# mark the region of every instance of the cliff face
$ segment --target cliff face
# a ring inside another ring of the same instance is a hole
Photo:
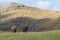
[[[22,27],[24,26],[28,26],[29,27],[29,31],[42,31],[55,30],[60,30],[60,11],[47,10],[37,9],[39,8],[30,7],[23,5],[15,3],[11,3],[10,6],[5,8],[6,9],[3,8],[5,11],[2,11],[2,14],[0,14],[0,30],[5,31],[10,31],[10,28],[14,25],[16,25],[18,29],[18,31],[22,31]],[[0,9],[1,11],[2,9],[2,8]]]
[[[0,6],[0,12],[2,13],[7,12],[11,10],[16,10],[24,8],[27,8],[27,6],[16,3],[11,3],[10,6],[6,7],[2,6]]]
[[[24,5],[22,5],[15,3],[11,3],[9,7],[9,10],[14,10],[19,9],[24,7]]]

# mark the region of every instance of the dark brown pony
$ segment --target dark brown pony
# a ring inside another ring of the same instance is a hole
[[[11,27],[11,31],[14,33],[16,33],[17,27],[15,25]]]
[[[27,32],[28,28],[28,26],[22,28],[23,32]]]

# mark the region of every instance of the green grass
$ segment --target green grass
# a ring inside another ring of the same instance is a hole
[[[14,33],[8,32],[4,32],[0,33],[0,40],[60,40],[60,31],[49,31],[47,32],[29,32],[25,33],[21,32]]]

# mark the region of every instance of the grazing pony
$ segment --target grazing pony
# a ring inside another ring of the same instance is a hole
[[[22,28],[23,32],[27,32],[28,28],[28,26],[26,26]]]
[[[11,27],[11,31],[14,33],[16,33],[17,27],[15,25]]]

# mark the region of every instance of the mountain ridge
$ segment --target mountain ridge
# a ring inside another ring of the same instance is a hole
[[[47,18],[47,20],[39,24],[38,22],[38,25],[35,26],[38,27],[33,30],[36,31],[42,31],[49,30],[50,27],[56,23],[56,21],[57,23],[59,19],[59,23],[60,21],[60,11],[49,10],[45,10],[31,7],[25,6],[23,4],[22,8],[19,4],[13,3],[8,7],[7,8],[8,10],[4,12],[2,11],[0,15],[1,16],[0,21],[0,30],[4,30],[9,31],[12,26],[12,25],[16,25],[18,29],[18,31],[22,31],[21,28],[21,27],[26,26],[30,27],[28,28],[30,29],[35,23],[36,22],[41,19],[44,20],[42,19]],[[50,30],[56,30],[56,27],[58,31],[59,30],[60,23],[59,24],[59,25],[56,25],[53,29],[51,28]],[[12,6],[12,4],[13,4],[13,5]],[[50,21],[47,21],[48,20]],[[20,29],[19,30],[19,28],[20,28]]]

